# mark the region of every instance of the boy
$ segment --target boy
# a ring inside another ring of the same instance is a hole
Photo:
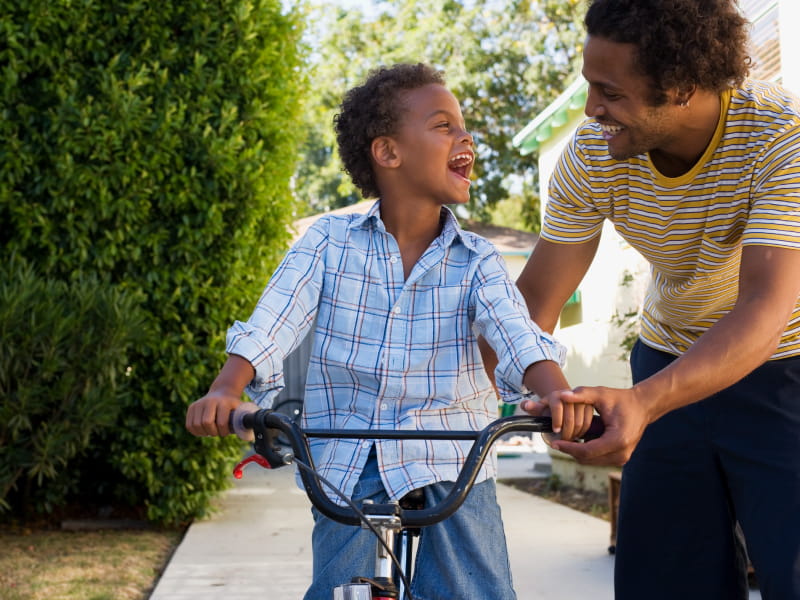
[[[552,406],[557,426],[562,422],[557,391],[569,388],[560,369],[564,350],[534,324],[495,250],[485,239],[461,230],[446,204],[467,203],[474,149],[457,101],[445,86],[442,74],[425,65],[400,65],[374,71],[365,83],[347,93],[334,124],[343,165],[365,197],[379,198],[367,214],[320,218],[288,254],[271,279],[248,323],[236,322],[227,335],[228,360],[206,396],[189,406],[187,428],[196,435],[227,435],[228,412],[238,406],[244,387],[257,402],[268,403],[282,384],[282,360],[316,324],[304,402],[303,425],[310,428],[441,429],[480,429],[496,418],[497,396],[483,368],[476,335],[483,335],[501,358],[495,372],[499,393],[509,398],[530,388]],[[421,532],[411,593],[418,599],[453,598],[514,599],[503,528],[495,493],[496,460],[485,463],[465,504],[450,518]],[[357,503],[369,498],[381,504],[423,487],[428,506],[447,494],[471,442],[375,441],[313,439],[310,445],[317,469]],[[314,511],[313,581],[305,600],[329,600],[334,586],[348,582],[352,574],[371,572],[376,541],[370,532],[333,522]],[[592,408],[579,405],[564,417],[563,436],[576,437],[588,427]]]

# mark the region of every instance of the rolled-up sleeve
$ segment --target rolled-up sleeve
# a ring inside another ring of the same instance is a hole
[[[553,361],[563,367],[567,349],[552,336],[542,331],[535,322],[531,320],[523,297],[508,275],[501,258],[495,253],[484,258],[476,275],[476,325],[478,330],[486,339],[497,355],[498,364],[495,370],[495,378],[498,390],[503,399],[510,398],[527,391],[523,384],[524,373],[531,364],[545,360]]]
[[[246,389],[248,396],[260,405],[268,402],[283,386],[283,361],[300,343],[310,330],[317,312],[324,268],[322,255],[325,249],[326,239],[323,224],[318,222],[289,251],[269,281],[252,314],[246,322],[236,321],[227,332],[226,351],[230,354],[235,354],[249,361],[255,370],[255,376]]]

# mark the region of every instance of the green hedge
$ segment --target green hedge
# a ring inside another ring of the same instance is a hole
[[[111,473],[113,493],[130,503],[146,505],[149,519],[165,524],[183,522],[207,511],[211,497],[226,485],[231,462],[240,449],[236,441],[192,438],[183,427],[186,406],[204,393],[223,361],[223,334],[233,317],[246,316],[285,246],[293,205],[289,184],[296,160],[296,137],[305,79],[299,14],[285,12],[278,0],[161,0],[0,0],[0,64],[4,70],[0,99],[0,245],[4,255],[17,254],[33,262],[43,275],[66,281],[91,273],[102,281],[142,293],[150,334],[131,357],[130,398],[120,397],[120,417],[106,436],[100,471]]]
[[[13,510],[22,516],[48,513],[78,491],[74,471],[100,432],[116,423],[123,400],[129,392],[123,381],[130,375],[128,354],[145,337],[144,318],[135,295],[98,282],[96,277],[84,277],[70,283],[39,278],[30,266],[15,260],[0,269],[0,393],[0,512]]]

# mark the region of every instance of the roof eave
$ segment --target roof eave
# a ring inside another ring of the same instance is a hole
[[[512,140],[513,146],[519,149],[521,154],[526,155],[538,150],[540,144],[550,138],[554,130],[565,124],[570,118],[571,113],[583,108],[585,104],[588,90],[588,85],[583,77],[578,77],[571,85],[516,135]]]

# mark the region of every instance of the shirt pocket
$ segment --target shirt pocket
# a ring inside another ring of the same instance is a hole
[[[696,279],[706,278],[718,281],[725,281],[738,280],[738,274],[741,255],[741,248],[740,238],[732,242],[718,241],[707,235],[703,235],[698,253],[696,267]]]

